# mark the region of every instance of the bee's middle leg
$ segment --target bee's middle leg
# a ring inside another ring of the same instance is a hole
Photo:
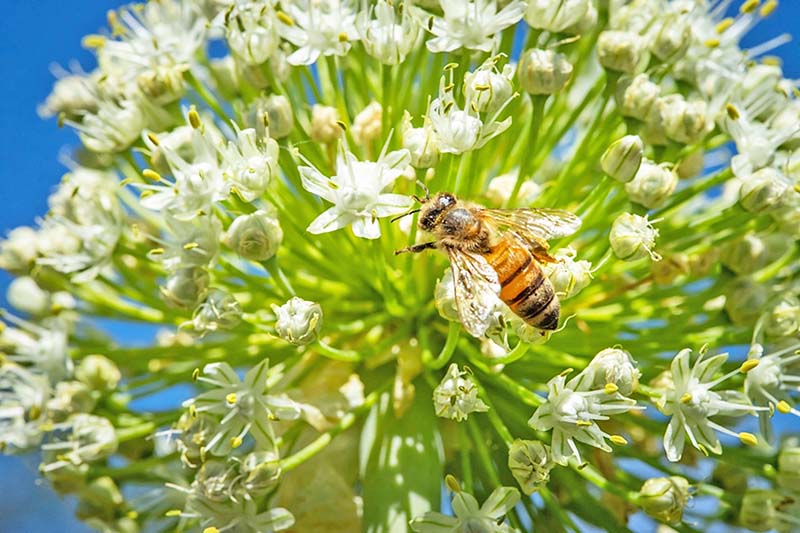
[[[427,242],[407,247],[399,250],[395,250],[394,254],[398,255],[402,253],[419,253],[423,251],[428,249],[432,249],[436,248],[436,242]]]

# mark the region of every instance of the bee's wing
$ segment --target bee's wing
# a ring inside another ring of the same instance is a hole
[[[469,333],[476,337],[482,336],[486,330],[488,323],[488,319],[495,306],[501,288],[496,272],[482,256],[465,252],[453,247],[447,247],[453,276],[456,306],[462,323]]]
[[[546,241],[570,235],[576,232],[581,227],[581,221],[579,217],[567,211],[556,209],[521,208],[519,209],[482,209],[476,214],[479,218],[499,231],[511,231],[517,235],[523,240],[537,244],[546,250],[548,246]]]

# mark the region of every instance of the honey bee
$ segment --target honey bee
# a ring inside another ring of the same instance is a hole
[[[434,236],[436,240],[398,250],[394,253],[417,253],[430,249],[440,249],[448,254],[454,281],[456,306],[462,323],[469,333],[477,337],[483,335],[497,295],[517,315],[528,324],[543,330],[555,330],[559,324],[560,304],[551,283],[542,271],[541,264],[558,261],[548,254],[548,240],[566,236],[575,233],[581,225],[580,217],[566,211],[554,209],[489,209],[459,201],[452,193],[440,192],[431,198],[429,194],[423,199],[415,197],[422,207],[405,214],[419,212],[418,227]]]

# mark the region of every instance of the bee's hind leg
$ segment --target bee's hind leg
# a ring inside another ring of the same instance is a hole
[[[425,250],[430,249],[436,249],[436,242],[426,242],[428,243],[423,243],[404,248],[403,249],[395,250],[394,254],[398,255],[402,253],[419,253]]]

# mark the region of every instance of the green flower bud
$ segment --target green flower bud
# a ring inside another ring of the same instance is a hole
[[[532,494],[548,483],[550,470],[555,466],[548,446],[539,441],[516,439],[512,444],[509,451],[508,464],[510,470],[525,495]]]
[[[664,164],[659,165],[646,159],[641,165],[633,180],[625,184],[625,189],[631,201],[638,203],[650,209],[660,206],[674,191],[677,186],[678,178],[674,172]]]
[[[754,323],[761,314],[768,297],[769,290],[762,285],[757,283],[746,277],[739,277],[731,282],[726,291],[726,296],[725,309],[732,322],[737,325],[750,325]]]
[[[772,234],[763,235],[750,233],[726,244],[722,249],[720,255],[720,260],[724,266],[737,274],[750,274],[759,270],[767,265],[782,254],[787,241],[785,236]]]
[[[602,388],[608,384],[614,384],[622,395],[629,396],[638,388],[641,373],[638,369],[634,360],[628,351],[618,348],[606,348],[596,354],[587,367],[588,372],[592,378],[592,389]]]
[[[697,100],[693,101],[686,101],[682,95],[673,94],[658,99],[657,104],[666,136],[670,139],[679,143],[692,144],[699,142],[708,132],[713,125],[711,121],[707,120],[707,107],[705,102]]]
[[[642,163],[644,146],[640,137],[636,135],[626,135],[612,143],[601,158],[601,166],[604,172],[616,180],[622,183],[626,183],[634,179]]]
[[[552,32],[562,32],[579,23],[586,14],[589,8],[590,0],[530,0],[528,4],[525,19],[532,28]]]
[[[677,164],[676,171],[680,179],[686,179],[694,177],[700,174],[703,170],[705,166],[705,155],[703,149],[696,149]]]
[[[330,143],[335,141],[342,135],[342,130],[339,124],[340,117],[336,108],[317,104],[312,107],[311,125],[309,133],[312,140],[322,143]]]
[[[48,480],[55,491],[62,495],[72,494],[77,492],[84,488],[86,484],[89,468],[88,464],[85,463],[77,465],[67,464],[60,468],[42,472],[43,477]]]
[[[165,105],[180,99],[186,88],[186,84],[183,77],[184,72],[188,69],[188,65],[184,66],[157,66],[147,71],[140,74],[136,79],[137,85],[141,92],[152,102],[159,105]]]
[[[563,33],[574,35],[582,35],[588,33],[597,27],[598,15],[598,11],[593,2],[590,1],[587,6],[586,12],[584,14],[577,22],[567,27],[563,31]]]
[[[215,82],[215,86],[220,93],[227,99],[232,100],[237,97],[241,84],[240,75],[234,59],[231,55],[227,55],[221,58],[214,58],[209,60],[209,65],[211,73]]]
[[[778,456],[778,470],[777,479],[780,486],[786,489],[796,492],[800,492],[800,447],[796,445],[787,445],[783,446]]]
[[[747,489],[748,477],[748,472],[739,466],[722,462],[718,462],[715,467],[712,477],[715,484],[727,491],[732,493],[739,494],[743,493]]]
[[[37,248],[35,244],[37,241],[37,233],[33,228],[22,226],[9,231],[5,240],[0,241],[0,268],[15,274],[24,274],[28,272],[30,267],[37,257]]]
[[[649,47],[650,51],[659,59],[663,61],[674,61],[681,58],[686,52],[692,42],[692,31],[687,14],[683,13],[673,12],[661,17],[659,21],[659,26],[652,36]]]
[[[410,114],[406,112],[403,119],[402,134],[403,148],[407,149],[411,156],[411,165],[416,168],[428,168],[433,167],[439,162],[441,153],[439,149],[439,141],[431,126],[427,123],[421,127],[416,128],[412,127]]]
[[[89,355],[82,359],[75,371],[75,376],[77,380],[85,384],[92,389],[102,392],[114,391],[121,378],[121,374],[119,369],[115,363],[109,359],[101,355]]]
[[[376,101],[372,101],[360,112],[354,118],[351,130],[352,136],[357,143],[363,146],[367,146],[372,142],[380,138],[382,131],[382,118],[383,110],[381,104]]]
[[[167,277],[165,285],[159,288],[162,296],[167,303],[172,306],[177,308],[184,309],[193,308],[205,295],[210,278],[208,273],[204,267],[190,267],[180,269],[172,273]]]
[[[247,492],[265,491],[275,486],[280,478],[281,470],[279,461],[280,457],[275,451],[258,451],[247,454],[241,464],[241,474],[245,476],[243,484]]]
[[[87,385],[78,381],[65,381],[60,382],[56,385],[53,397],[47,403],[47,410],[49,418],[55,422],[60,422],[65,420],[72,414],[92,411],[96,403],[96,399]]]
[[[515,186],[518,175],[515,171],[492,178],[489,183],[485,195],[491,204],[499,207],[505,205],[509,200]],[[532,180],[525,180],[521,185],[515,203],[520,206],[529,206],[538,198],[543,188],[536,182]]]
[[[288,136],[294,128],[294,118],[290,102],[284,95],[271,95],[256,100],[249,106],[245,116],[245,123],[247,127],[255,128],[259,136],[269,135],[272,139],[279,139]]]
[[[117,513],[118,509],[124,502],[122,495],[112,478],[106,476],[95,479],[80,492],[78,504],[76,511],[76,516],[83,520],[91,518],[97,518],[105,522],[112,521]]]
[[[689,483],[685,478],[677,476],[653,478],[647,480],[640,489],[638,501],[645,513],[658,520],[669,523],[675,523],[680,521],[689,496]]]
[[[203,334],[220,330],[231,329],[241,322],[242,311],[240,305],[234,296],[222,290],[216,289],[212,289],[209,293],[204,302],[197,307],[193,315],[192,321],[195,331]]]
[[[297,345],[308,345],[317,339],[322,323],[322,310],[320,304],[294,297],[281,306],[271,305],[277,319],[275,327],[277,335],[288,342]]]
[[[258,261],[264,261],[274,256],[283,238],[283,234],[279,221],[262,210],[259,210],[252,214],[238,216],[233,222],[226,233],[225,240],[226,244],[238,253],[242,258]]]
[[[776,508],[782,498],[774,490],[752,488],[747,490],[742,499],[739,511],[739,523],[744,527],[752,531],[759,532],[766,532],[771,530],[777,526],[778,520]]]
[[[681,252],[677,252],[665,257],[662,261],[651,263],[651,272],[656,283],[663,285],[669,285],[675,282],[679,277],[691,274],[691,261],[687,254]]]
[[[660,86],[650,81],[647,74],[640,74],[634,77],[624,77],[619,80],[615,94],[616,102],[621,114],[626,117],[634,118],[642,121],[646,121],[650,113],[660,94]]]
[[[49,293],[41,289],[34,279],[27,276],[16,278],[9,284],[6,294],[6,298],[9,304],[20,311],[36,316],[46,315],[51,309],[51,299]]]
[[[625,261],[633,261],[649,255],[656,262],[662,257],[653,250],[658,232],[645,217],[628,213],[623,213],[616,218],[612,225],[609,238],[612,249],[617,257]]]
[[[748,211],[754,213],[761,213],[770,211],[780,206],[793,192],[790,181],[782,173],[771,167],[766,167],[755,172],[742,181],[740,192],[740,204]]]
[[[194,484],[202,493],[208,499],[215,502],[224,502],[228,501],[232,494],[233,485],[235,473],[228,465],[221,461],[214,460],[203,463],[196,476]]]
[[[556,93],[564,88],[572,75],[573,67],[564,55],[550,50],[530,49],[523,52],[518,65],[518,78],[522,89],[533,95],[548,95]]]
[[[796,295],[786,294],[780,296],[768,306],[764,328],[766,334],[772,337],[789,337],[800,332],[800,300]]]
[[[630,74],[635,72],[647,57],[647,52],[644,46],[644,39],[639,35],[631,32],[607,30],[601,33],[597,42],[597,52],[598,60],[603,67],[609,70]]]

